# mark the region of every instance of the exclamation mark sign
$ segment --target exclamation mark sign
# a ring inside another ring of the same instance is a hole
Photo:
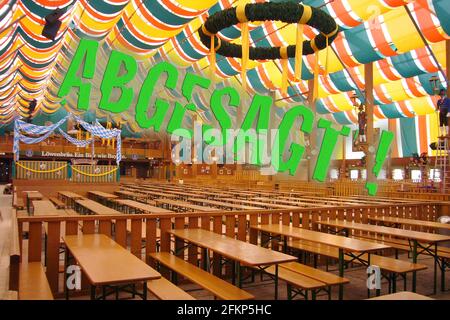
[[[374,177],[378,177],[379,173],[386,158],[390,146],[393,140],[394,136],[393,132],[383,130],[381,134],[380,140],[376,154],[374,167],[373,168]],[[374,196],[377,192],[377,188],[378,186],[376,182],[366,182],[365,186],[368,191],[369,195]]]

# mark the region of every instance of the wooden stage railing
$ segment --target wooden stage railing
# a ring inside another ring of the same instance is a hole
[[[46,264],[46,272],[50,285],[55,296],[61,296],[63,289],[62,265],[64,258],[60,250],[63,246],[60,240],[63,231],[65,235],[100,233],[107,234],[124,247],[140,258],[147,261],[148,254],[158,250],[167,252],[174,249],[183,247],[181,243],[173,243],[167,231],[174,228],[183,228],[187,226],[193,228],[201,228],[253,243],[258,243],[257,233],[250,231],[249,225],[273,223],[279,223],[316,230],[321,230],[315,222],[322,219],[332,219],[337,218],[351,221],[368,223],[368,215],[385,215],[435,221],[440,214],[441,207],[440,203],[429,203],[412,203],[393,205],[367,205],[347,207],[303,208],[292,210],[225,211],[223,212],[195,213],[147,214],[101,216],[95,215],[49,216],[45,217],[21,216],[17,218],[19,239],[21,251],[22,263],[39,261]],[[198,248],[194,247],[181,250],[180,255],[186,257],[190,263],[197,264],[199,260]],[[27,240],[23,237],[24,224],[28,224],[28,233]],[[220,257],[214,256],[213,262],[218,263]],[[46,236],[44,237],[44,223],[46,228]],[[107,268],[115,266],[104,266]]]

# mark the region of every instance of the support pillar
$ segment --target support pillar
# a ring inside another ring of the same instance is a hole
[[[310,147],[311,151],[316,150],[315,155],[311,154],[308,163],[308,181],[311,183],[314,170],[314,166],[316,162],[317,158],[317,150],[319,149],[317,145],[317,130],[314,129],[310,136]],[[308,106],[314,114],[314,124],[318,123],[317,122],[316,106],[316,102],[314,98],[314,79],[310,79],[308,82],[308,94],[307,98]]]
[[[448,38],[446,41],[445,39],[446,47],[446,80],[450,79],[450,41]],[[450,86],[448,82],[447,85],[447,97],[450,97]]]
[[[366,159],[367,181],[369,182],[373,182],[377,179],[373,173],[374,159],[375,155],[374,140],[374,107],[373,84],[373,63],[364,64],[365,93],[366,107],[365,109],[367,118],[367,146]],[[374,152],[372,153],[368,151],[371,146]]]

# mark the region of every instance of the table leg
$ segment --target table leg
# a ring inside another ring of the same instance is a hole
[[[231,272],[232,270],[232,284],[235,285],[236,283],[236,263],[238,262],[234,261],[233,264]]]
[[[69,252],[66,248],[66,251],[64,257],[65,257],[64,262],[64,288],[65,296],[66,300],[69,300],[69,292],[67,284],[67,269],[69,261]]]
[[[344,276],[344,253],[342,248],[339,248],[339,276],[342,277]],[[343,284],[340,284],[339,287],[339,300],[343,300],[344,290]]]
[[[381,294],[381,274],[379,275],[380,277],[380,283],[379,281],[380,286],[378,287],[377,285],[376,290],[376,296],[380,296]],[[368,264],[370,267],[371,263],[371,254],[369,251],[368,256]]]
[[[436,294],[437,292],[437,265],[438,265],[437,261],[438,257],[437,252],[437,243],[435,243],[434,246],[434,280],[433,294]]]
[[[147,281],[144,281],[143,286],[143,300],[147,300]]]
[[[274,278],[275,286],[275,300],[278,300],[278,264],[276,264],[275,267],[275,280]]]
[[[236,272],[237,280],[237,284],[239,288],[242,288],[241,275],[241,267],[239,262],[238,261],[234,262],[236,263]]]
[[[413,244],[413,248],[412,257],[413,263],[417,263],[417,240],[414,240]],[[416,286],[417,276],[417,272],[415,271],[413,271],[412,280],[412,292],[416,292]]]

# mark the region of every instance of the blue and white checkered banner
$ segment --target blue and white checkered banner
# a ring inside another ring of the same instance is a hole
[[[48,138],[53,132],[54,131],[49,131],[43,135],[39,137],[29,137],[22,134],[19,129],[17,125],[15,125],[14,132],[13,151],[17,162],[19,159],[19,141],[20,141],[26,144],[32,144],[39,143]]]
[[[107,129],[105,128],[97,121],[95,125],[94,124],[90,124],[86,122],[75,116],[75,118],[80,125],[86,130],[90,132],[90,133],[94,135],[105,139],[116,138],[121,131],[118,129]]]
[[[116,156],[116,163],[120,163],[122,157],[121,150],[121,130],[117,129],[105,129],[96,119],[96,124],[90,124],[84,121],[75,115],[74,117],[76,120],[82,127],[93,135],[106,139],[116,138],[117,143]]]
[[[60,127],[70,116],[71,115],[67,115],[67,116],[63,118],[56,123],[52,125],[48,126],[40,126],[25,122],[21,120],[16,120],[16,124],[18,125],[18,129],[23,131],[28,134],[34,134],[32,135],[40,134],[44,134],[49,132],[50,131],[54,131],[55,129]]]
[[[28,144],[38,143],[48,138],[57,128],[65,139],[77,146],[84,147],[93,141],[93,138],[86,140],[79,140],[72,137],[59,128],[69,117],[73,117],[86,131],[90,132],[93,136],[97,136],[106,139],[117,138],[116,161],[118,165],[122,159],[121,148],[121,130],[117,129],[105,129],[96,119],[96,124],[89,124],[78,117],[71,114],[69,114],[54,124],[49,126],[40,126],[28,123],[17,119],[14,125],[14,131],[13,152],[15,157],[15,161],[19,161],[19,143],[22,142]],[[38,135],[43,135],[38,137],[29,137],[21,133],[21,130],[27,134]]]
[[[70,136],[70,135],[65,132],[59,128],[58,129],[59,131],[64,138],[73,144],[79,147],[85,147],[90,144],[93,140],[93,138],[86,140],[79,140]]]

